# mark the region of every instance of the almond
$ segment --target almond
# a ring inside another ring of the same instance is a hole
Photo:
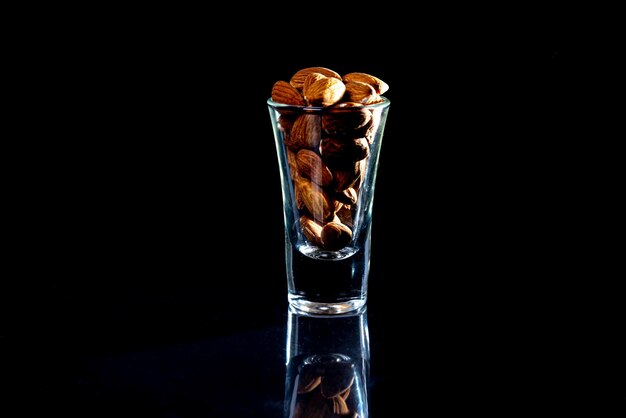
[[[347,399],[349,396],[351,391],[351,387],[348,387],[346,390],[339,394],[339,398],[340,396],[343,400],[347,400]]]
[[[358,193],[361,186],[364,181],[367,174],[368,165],[369,161],[369,158],[368,158],[360,160],[361,161],[357,162],[358,170],[360,174],[359,177],[352,186],[357,192]]]
[[[346,205],[351,205],[356,204],[358,198],[358,194],[354,188],[350,187],[346,189],[333,195],[334,199]]]
[[[297,162],[296,153],[288,149],[286,150],[287,162],[291,178],[295,180],[297,179],[299,174],[298,173]]]
[[[336,78],[324,77],[312,82],[303,93],[306,98],[307,103],[312,106],[319,106],[324,107],[333,105],[341,100],[346,90],[346,85],[341,80]]]
[[[302,197],[303,194],[301,184],[300,178],[296,173],[293,178],[294,182],[294,199],[296,203],[296,206],[298,210],[302,210],[306,208],[306,206]]]
[[[332,182],[333,178],[332,173],[324,163],[319,155],[315,152],[308,149],[301,149],[296,155],[296,163],[299,174],[309,179],[322,187],[327,186]]]
[[[342,79],[341,75],[334,71],[328,68],[324,67],[308,67],[300,70],[295,73],[291,78],[289,83],[295,88],[301,91],[304,87],[304,83],[309,74],[314,73],[318,73],[328,77],[336,78],[340,80]]]
[[[344,205],[336,212],[334,220],[333,221],[337,222],[336,218],[341,223],[347,226],[353,230],[353,211],[351,207],[352,206]]]
[[[335,396],[337,397],[332,398],[333,408],[333,413],[336,415],[346,415],[350,413],[350,411],[345,400],[340,396]]]
[[[371,122],[363,136],[365,136],[371,145],[374,141],[374,135],[378,128],[380,124],[381,118],[381,109],[370,109],[372,115]]]
[[[307,88],[312,84],[317,81],[323,78],[327,78],[326,76],[320,73],[314,72],[308,75],[305,80],[303,86],[302,90],[305,101],[307,100],[306,95]]]
[[[371,75],[366,73],[358,72],[353,72],[351,73],[345,74],[342,78],[345,84],[346,83],[354,81],[361,82],[368,84],[374,88],[376,94],[381,95],[389,90],[389,86],[383,81],[377,77]]]
[[[358,81],[351,81],[346,83],[345,84],[345,93],[347,101],[351,101],[360,103],[365,104],[370,104],[375,103],[380,100],[380,99],[374,88],[370,85],[366,83]]]
[[[290,131],[293,125],[295,118],[293,115],[281,114],[278,119],[278,123],[281,129],[285,132],[286,132]]]
[[[334,214],[334,204],[325,191],[320,186],[305,178],[300,178],[297,182],[300,190],[302,201],[314,220],[322,222],[331,218]]]
[[[300,394],[308,393],[312,391],[320,385],[321,381],[321,375],[315,375],[307,373],[299,375],[299,379],[297,393]]]
[[[331,167],[335,167],[362,160],[369,156],[369,144],[366,138],[344,138],[328,137],[330,138],[325,138],[321,141],[320,150],[325,162]]]
[[[325,224],[321,231],[321,240],[323,248],[328,250],[335,251],[345,247],[349,244],[352,239],[352,232],[350,228],[340,223],[334,222],[330,222]]]
[[[286,81],[276,81],[273,86],[271,93],[271,97],[274,102],[290,105],[301,106],[305,106],[306,103],[301,93]]]
[[[362,173],[362,165],[359,163],[352,163],[349,167],[338,169],[333,169],[333,179],[334,177],[333,186],[335,191],[339,192],[351,187],[354,187],[357,191],[357,184],[359,184]]]
[[[332,221],[341,221],[336,216],[337,211],[338,211],[343,207],[343,203],[337,200],[333,200],[333,207],[335,215],[333,216]]]
[[[313,113],[303,113],[295,120],[290,133],[287,139],[286,145],[291,148],[297,150],[303,148],[318,149],[321,139],[321,116]]]
[[[332,136],[362,136],[365,127],[371,122],[372,116],[371,112],[361,104],[354,102],[343,102],[329,108],[322,116],[322,129]]]
[[[322,246],[321,240],[321,236],[322,226],[317,223],[309,217],[303,215],[300,218],[300,224],[304,235],[306,239],[314,245],[318,246]]]

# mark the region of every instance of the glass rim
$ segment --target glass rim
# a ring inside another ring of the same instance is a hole
[[[271,97],[267,99],[267,104],[273,107],[283,109],[294,109],[308,111],[322,111],[328,109],[338,109],[333,106],[335,105],[322,107],[320,106],[304,106],[288,104],[281,103],[273,101]],[[341,108],[341,110],[358,109],[371,109],[387,107],[390,105],[390,100],[384,96],[380,96],[383,101],[371,104],[362,104],[359,106]]]

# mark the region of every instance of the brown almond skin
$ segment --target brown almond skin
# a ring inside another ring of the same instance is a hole
[[[305,374],[300,375],[299,385],[297,391],[298,394],[303,394],[311,392],[319,386],[321,382],[322,377],[321,375]],[[309,224],[307,223],[311,220],[305,220],[305,223]]]
[[[337,397],[332,398],[333,408],[333,412],[335,415],[344,416],[350,413],[350,410],[345,400],[340,396],[335,396]]]
[[[313,113],[303,113],[295,120],[292,127],[289,135],[285,137],[287,146],[295,150],[298,150],[302,148],[314,149],[318,149],[321,141],[321,135],[322,131],[321,126],[321,116]]]
[[[308,149],[301,149],[296,155],[296,163],[299,174],[309,179],[315,183],[323,187],[330,185],[333,181],[333,177],[332,173],[317,153]]]
[[[351,73],[345,74],[342,78],[345,84],[346,83],[353,81],[363,82],[372,86],[378,95],[382,95],[389,90],[389,85],[377,77],[371,75],[366,73],[358,72],[353,72]]]
[[[287,132],[290,131],[293,125],[295,119],[295,115],[281,114],[278,119],[278,122],[283,131]]]
[[[308,104],[312,106],[318,106],[325,107],[333,105],[339,102],[343,97],[346,90],[346,86],[340,79],[329,77],[325,77],[317,80],[310,84],[304,92],[304,95]]]
[[[359,161],[358,163],[353,163],[349,166],[339,169],[333,169],[333,175],[334,179],[333,183],[333,187],[335,191],[339,192],[351,187],[355,188],[355,190],[358,190],[357,186],[360,182],[361,177],[362,173],[362,166]]]
[[[302,231],[306,239],[313,244],[322,247],[321,236],[322,226],[316,222],[312,219],[306,216],[300,216],[300,222]]]
[[[355,205],[358,199],[358,193],[354,188],[350,187],[342,191],[334,194],[333,197],[336,201],[340,202],[346,205]]]
[[[285,81],[276,81],[273,86],[271,93],[271,97],[274,102],[290,105],[301,106],[305,106],[306,103],[301,93],[289,83]]]
[[[350,101],[356,102],[364,104],[372,104],[380,101],[380,99],[376,92],[374,88],[368,84],[362,82],[356,81],[352,81],[345,83],[345,100]]]
[[[319,80],[328,77],[320,73],[314,72],[308,75],[305,80],[303,86],[302,91],[305,101],[307,101],[306,93],[308,88],[315,82]]]
[[[364,128],[371,123],[372,113],[362,105],[354,102],[343,103],[343,102],[329,108],[322,116],[322,129],[331,136],[349,136],[354,137],[363,136]]]
[[[352,239],[352,232],[350,228],[338,222],[329,222],[321,229],[321,241],[324,249],[335,251],[345,247],[349,244]]]
[[[303,193],[302,188],[301,186],[302,182],[299,175],[298,177],[297,173],[293,178],[294,184],[294,197],[296,204],[297,209],[300,210],[304,210],[306,207],[304,200],[302,197]]]
[[[289,168],[290,175],[293,180],[297,179],[299,175],[299,171],[298,169],[297,162],[296,153],[291,150],[287,149],[286,152],[287,157],[287,161]]]
[[[335,216],[334,221],[337,219],[343,224],[353,229],[353,211],[352,206],[344,205],[336,212]]]
[[[339,395],[343,400],[347,400],[347,399],[349,396],[351,391],[351,387],[349,387],[341,393]]]
[[[321,141],[320,150],[322,156],[327,164],[331,167],[335,167],[345,165],[349,163],[356,162],[366,158],[369,156],[369,144],[366,138],[344,138],[328,137],[330,138],[325,138]]]
[[[320,186],[305,178],[301,178],[297,180],[297,186],[300,190],[302,200],[306,208],[314,220],[322,222],[332,218],[334,215],[334,202]]]
[[[340,80],[342,79],[341,75],[331,69],[324,67],[308,67],[299,70],[292,76],[289,82],[293,87],[301,91],[304,87],[304,83],[309,74],[314,73],[318,73],[328,77],[336,78]]]
[[[336,213],[343,207],[343,203],[335,199],[333,201],[333,206],[334,214],[332,220],[335,220],[336,216]]]

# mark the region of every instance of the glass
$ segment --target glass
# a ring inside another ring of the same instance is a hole
[[[351,105],[323,107],[300,107],[267,101],[276,144],[282,191],[285,233],[285,256],[289,304],[299,311],[317,314],[341,314],[360,308],[366,304],[370,261],[372,211],[377,169],[385,125],[390,104],[389,99],[383,98],[381,102],[370,105]]]
[[[368,387],[370,352],[366,307],[341,315],[314,315],[301,313],[291,306],[288,315],[286,350],[286,372],[284,418],[326,417],[339,416],[366,418],[368,414]]]

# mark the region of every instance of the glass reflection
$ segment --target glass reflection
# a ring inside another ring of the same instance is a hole
[[[288,315],[286,347],[286,372],[284,418],[332,418],[337,417],[366,418],[368,414],[367,380],[369,375],[369,340],[366,307],[354,312],[342,315],[313,315],[300,313],[290,308]]]

